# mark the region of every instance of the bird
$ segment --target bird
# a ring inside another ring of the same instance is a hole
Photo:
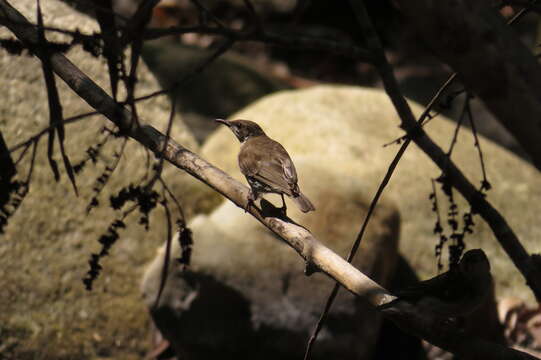
[[[312,203],[301,191],[298,185],[298,179],[295,167],[288,153],[281,144],[267,136],[257,123],[247,120],[232,120],[216,119],[216,121],[227,126],[240,141],[241,147],[238,156],[238,164],[241,171],[251,188],[246,209],[264,193],[275,193],[280,195],[282,199],[282,212],[287,210],[284,198],[284,194],[291,198],[302,212],[314,211],[315,207]]]
[[[492,279],[489,260],[482,249],[472,249],[465,253],[459,263],[448,271],[430,279],[418,283],[412,286],[396,292],[397,299],[387,304],[381,305],[380,308],[389,308],[398,301],[406,301],[418,307],[420,311],[427,311],[443,318],[449,318],[468,315],[478,308],[484,301],[490,292],[492,285]]]

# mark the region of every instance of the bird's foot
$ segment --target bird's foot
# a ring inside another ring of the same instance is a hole
[[[310,260],[305,260],[305,268],[304,272],[306,276],[310,276],[316,272],[320,271],[318,267]]]
[[[244,206],[245,213],[249,211],[250,206],[255,206],[255,200],[257,199],[257,195],[254,195],[253,191],[251,190],[250,190],[245,207]]]
[[[250,207],[253,205],[254,205],[254,201],[249,198],[248,199],[244,208],[245,213],[247,213],[248,212]]]
[[[280,211],[285,217],[287,214],[287,208],[283,194],[279,194],[281,195],[283,205],[282,206],[280,209]]]

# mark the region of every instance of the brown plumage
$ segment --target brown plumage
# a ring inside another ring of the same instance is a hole
[[[252,121],[244,120],[227,121],[222,119],[215,120],[229,127],[242,144],[238,157],[239,168],[246,178],[251,188],[249,201],[253,202],[263,193],[276,193],[282,195],[283,208],[286,208],[283,194],[287,195],[297,204],[301,211],[306,212],[315,210],[314,206],[306,196],[299,189],[296,169],[289,155],[282,145],[265,135],[260,126]]]

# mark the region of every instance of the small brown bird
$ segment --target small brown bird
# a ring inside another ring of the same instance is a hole
[[[257,123],[246,120],[239,120],[229,121],[221,119],[215,120],[229,127],[241,143],[241,148],[238,157],[239,168],[246,178],[251,188],[248,205],[256,201],[262,193],[276,193],[281,195],[283,204],[283,211],[286,207],[283,195],[289,196],[298,206],[303,213],[315,210],[314,206],[306,196],[300,191],[295,167],[289,155],[282,145],[267,136]]]
[[[490,264],[487,257],[482,249],[473,249],[466,252],[457,266],[446,272],[437,276],[396,292],[398,299],[388,304],[382,305],[383,309],[397,301],[404,300],[417,306],[421,310],[425,310],[445,318],[468,315],[483,303],[490,291],[492,284],[492,277],[490,271]]]

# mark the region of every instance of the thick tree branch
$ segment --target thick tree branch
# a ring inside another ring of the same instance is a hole
[[[135,123],[129,111],[117,103],[67,59],[62,54],[50,53],[50,63],[53,71],[59,76],[82,98],[119,127],[123,132],[171,163],[209,185],[242,208],[246,207],[249,189],[220,170],[143,122]],[[268,216],[276,210],[273,206],[269,211],[262,211],[252,206],[249,210],[250,214],[285,241],[303,257],[310,267],[316,267],[337,281],[351,292],[376,306],[388,303],[396,298],[384,289],[335,253],[321,244],[309,231],[286,218]],[[429,314],[417,312],[414,307],[404,302],[399,302],[400,305],[383,311],[389,318],[429,341],[463,357],[470,357],[473,345],[476,358],[534,359],[533,357],[521,352],[479,340],[462,334],[453,329],[444,332],[435,330],[441,328],[441,321]],[[37,45],[38,38],[34,27],[19,13],[4,0],[0,0],[0,24],[7,26],[19,39],[34,49],[36,55],[41,59],[44,55]]]
[[[444,0],[440,1],[420,0],[398,0],[399,8],[409,20],[412,27],[416,29],[419,35],[442,61],[450,65],[459,75],[461,81],[481,99],[495,116],[515,137],[531,158],[537,168],[541,169],[541,99],[541,68],[532,53],[520,40],[511,28],[507,27],[504,20],[488,0]]]
[[[518,238],[505,219],[485,198],[464,175],[442,149],[431,139],[417,122],[407,102],[400,92],[393,70],[386,58],[381,44],[362,3],[355,1],[351,1],[370,47],[378,57],[377,65],[386,91],[396,109],[401,121],[401,126],[416,145],[423,150],[442,171],[450,182],[470,204],[474,213],[479,213],[488,224],[502,247],[525,278],[527,283],[533,291],[538,301],[541,301],[541,270],[537,266],[520,242]]]

